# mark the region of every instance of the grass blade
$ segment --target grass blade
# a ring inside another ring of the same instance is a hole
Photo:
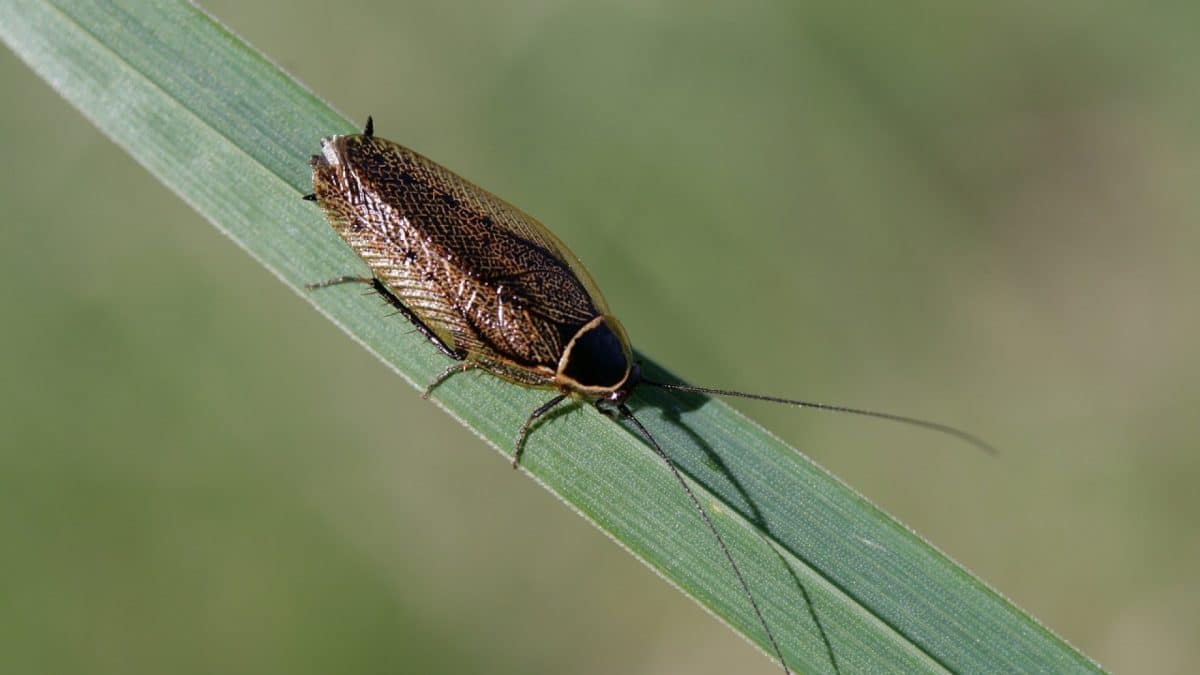
[[[0,36],[18,55],[119,145],[244,249],[417,388],[445,367],[444,359],[398,319],[381,317],[375,304],[352,288],[305,294],[302,284],[362,267],[311,205],[298,199],[310,189],[307,162],[320,137],[358,128],[198,9],[176,2],[42,2],[15,0],[0,4]],[[652,391],[640,393],[633,405],[695,487],[740,562],[792,668],[805,672],[1097,671],[1097,666],[877,508],[772,435],[716,400]],[[537,480],[704,607],[761,646],[766,638],[717,547],[670,474],[636,435],[588,408],[576,408],[547,420],[530,438],[523,465]],[[494,448],[507,453],[521,420],[547,396],[486,377],[459,377],[438,389],[438,403]],[[666,377],[646,359],[651,374]]]

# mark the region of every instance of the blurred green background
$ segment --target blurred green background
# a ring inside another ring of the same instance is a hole
[[[1200,227],[1200,89],[1195,88],[1197,5],[1077,3],[760,4],[719,8],[693,3],[490,3],[419,6],[380,2],[220,3],[204,6],[353,119],[374,115],[378,132],[427,154],[541,218],[584,259],[639,348],[693,382],[881,408],[961,424],[1003,448],[998,459],[926,433],[867,420],[739,404],[1107,667],[1129,672],[1189,672],[1200,659],[1200,459],[1197,448]],[[770,663],[419,397],[169,193],[6,51],[0,57],[2,179],[0,381],[0,671],[101,673],[222,672],[775,673]]]

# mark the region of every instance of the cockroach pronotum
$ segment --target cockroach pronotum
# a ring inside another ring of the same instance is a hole
[[[336,231],[370,268],[370,276],[344,276],[309,285],[310,290],[349,282],[369,285],[453,362],[426,388],[425,397],[440,383],[456,373],[477,368],[521,386],[554,390],[554,396],[531,412],[517,433],[511,464],[517,468],[527,435],[538,419],[566,400],[588,402],[612,417],[628,420],[671,471],[708,527],[739,582],[785,672],[790,672],[777,642],[737,562],[699,500],[657,441],[625,403],[637,386],[759,400],[881,418],[950,434],[992,453],[991,447],[975,436],[947,425],[883,412],[647,379],[634,360],[627,336],[578,258],[544,226],[522,211],[418,153],[375,135],[370,117],[362,133],[321,139],[321,154],[311,156],[313,193],[304,196],[319,205]]]

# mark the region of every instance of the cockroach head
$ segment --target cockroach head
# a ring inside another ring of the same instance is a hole
[[[619,417],[623,406],[642,380],[640,365],[634,361],[627,377],[621,386],[603,394],[594,401],[594,405],[602,411]]]

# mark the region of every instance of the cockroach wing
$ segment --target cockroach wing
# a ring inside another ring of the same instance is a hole
[[[577,257],[546,228],[521,210],[417,153],[380,137],[353,135],[324,140],[322,154],[312,157],[315,196],[337,231],[363,259],[382,283],[444,342],[503,377],[547,385],[569,340],[589,321],[609,309]]]

